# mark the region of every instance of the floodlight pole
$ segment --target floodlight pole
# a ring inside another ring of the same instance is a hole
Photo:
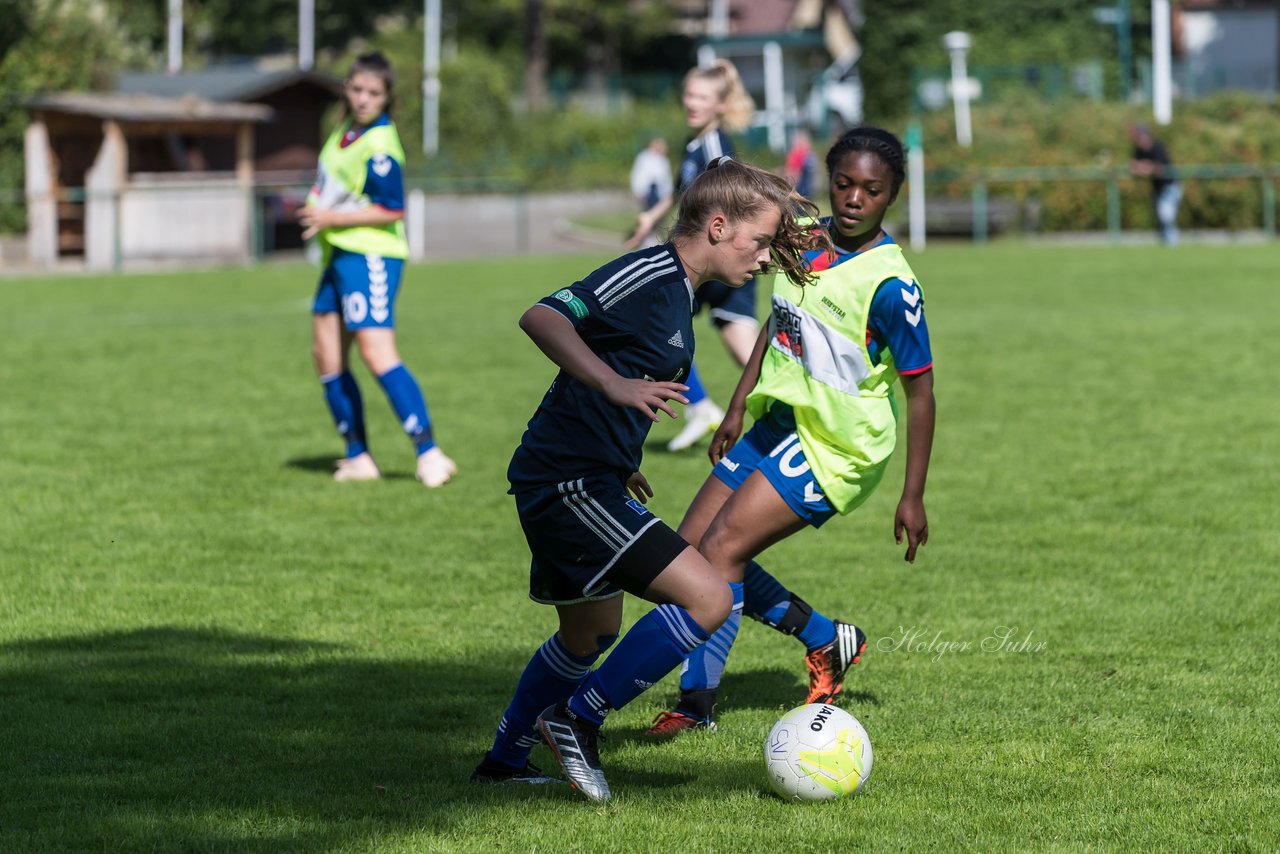
[[[422,86],[423,96],[423,153],[429,156],[437,154],[439,147],[439,99],[441,88],[439,73],[441,61],[441,0],[424,0],[424,74]]]
[[[299,33],[298,68],[305,71],[313,69],[315,48],[314,33],[315,0],[299,0]]]
[[[1166,125],[1170,123],[1172,116],[1172,61],[1171,14],[1169,0],[1152,0],[1151,12],[1152,20],[1153,81],[1152,94],[1154,120],[1159,124]]]
[[[168,5],[167,52],[167,70],[169,74],[176,74],[182,70],[183,39],[182,0],[169,0]]]
[[[967,72],[966,55],[973,42],[967,33],[959,31],[952,31],[943,36],[943,44],[949,53],[951,60],[951,86],[955,113],[956,135],[958,144],[968,148],[972,143],[972,134],[969,99],[970,95],[970,83]]]

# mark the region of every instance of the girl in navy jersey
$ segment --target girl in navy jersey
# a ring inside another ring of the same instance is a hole
[[[655,229],[672,207],[677,196],[718,156],[735,156],[733,144],[726,130],[741,130],[749,125],[755,106],[742,84],[735,66],[727,60],[718,58],[711,66],[694,68],[685,76],[682,100],[687,125],[693,134],[686,146],[674,191],[640,214],[633,235],[626,245],[632,249]],[[755,318],[756,289],[753,280],[738,289],[713,280],[698,293],[698,311],[705,305],[729,352],[739,365],[746,365],[759,327]],[[677,451],[690,447],[711,432],[719,423],[724,413],[705,392],[694,366],[688,379],[688,405],[685,411],[686,424],[668,445],[668,450]]]
[[[744,613],[805,643],[809,683],[808,703],[831,702],[842,690],[844,675],[865,649],[865,632],[851,624],[828,618],[789,591],[753,559],[766,548],[808,526],[817,527],[860,506],[878,486],[896,441],[896,408],[891,385],[900,378],[907,398],[907,455],[904,487],[894,520],[895,539],[907,538],[906,561],[912,561],[929,536],[923,499],[934,429],[933,364],[920,287],[897,245],[880,225],[905,178],[905,154],[896,136],[879,128],[863,127],[844,133],[827,154],[831,216],[818,223],[835,247],[807,252],[804,259],[817,282],[803,290],[774,276],[771,321],[762,334],[708,452],[714,467],[678,529],[727,579],[744,581]],[[711,728],[717,688],[739,625],[735,615],[689,657],[681,679],[681,699],[675,711],[661,713],[646,734],[661,737],[698,727]],[[747,410],[756,418],[752,429],[738,442]]]
[[[531,554],[530,599],[556,607],[560,626],[527,663],[491,748],[472,776],[473,781],[542,783],[554,780],[527,763],[531,747],[545,738],[573,786],[595,802],[611,797],[595,744],[604,717],[659,680],[741,606],[740,585],[730,585],[689,545],[644,506],[653,491],[639,471],[644,440],[661,411],[675,417],[670,401],[683,402],[694,343],[692,320],[696,292],[712,279],[739,287],[768,264],[803,280],[802,252],[821,238],[797,223],[794,204],[803,204],[783,178],[729,159],[712,165],[687,189],[669,243],[623,256],[540,301],[523,315],[519,325],[560,369],[515,452],[507,474]],[[590,667],[619,635],[624,590],[658,605],[634,624],[600,668]]]
[[[417,381],[400,359],[394,333],[394,306],[408,249],[403,226],[404,198],[403,175],[404,152],[388,112],[394,79],[390,64],[381,53],[358,56],[343,83],[347,115],[322,147],[316,183],[299,215],[304,239],[317,238],[322,248],[325,266],[313,304],[313,357],[335,425],[346,442],[346,456],[338,462],[335,478],[340,481],[374,480],[381,474],[368,449],[361,392],[349,368],[349,352],[353,342],[370,371],[376,376],[417,452],[416,477],[429,487],[442,486],[456,471],[455,465],[435,443],[424,396]]]

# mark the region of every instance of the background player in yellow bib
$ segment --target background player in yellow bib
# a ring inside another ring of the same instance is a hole
[[[425,399],[417,381],[400,359],[394,333],[394,305],[408,252],[404,229],[404,152],[389,114],[394,78],[390,63],[377,52],[358,56],[344,81],[345,115],[322,148],[316,182],[299,217],[305,239],[318,238],[325,264],[313,306],[313,358],[334,422],[346,442],[346,453],[334,473],[337,481],[377,479],[381,474],[368,449],[361,392],[349,368],[349,351],[353,341],[370,371],[376,376],[418,454],[416,477],[430,488],[444,485],[456,471],[456,465],[436,446]]]
[[[768,547],[808,526],[817,527],[860,506],[878,486],[896,442],[897,420],[892,384],[900,378],[907,397],[907,455],[904,488],[894,517],[894,538],[907,541],[906,561],[912,561],[929,536],[923,497],[934,432],[933,363],[920,288],[899,247],[880,225],[905,179],[905,155],[898,137],[880,128],[860,127],[843,134],[827,154],[831,216],[818,222],[834,246],[805,253],[807,266],[817,281],[803,287],[776,275],[759,277],[772,287],[772,312],[711,445],[712,471],[678,529],[729,580],[743,579],[744,613],[804,642],[809,676],[808,702],[829,702],[841,691],[845,672],[865,648],[865,633],[855,625],[826,617],[784,586],[753,560]],[[705,643],[686,656],[678,708],[660,714],[646,734],[665,737],[695,727],[711,728],[717,688],[739,625],[733,614]],[[756,421],[740,443],[744,414],[749,411]]]

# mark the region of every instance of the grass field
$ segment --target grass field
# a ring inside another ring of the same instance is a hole
[[[927,498],[932,540],[910,567],[890,535],[902,460],[879,494],[853,516],[778,546],[762,562],[820,609],[866,626],[873,648],[851,675],[842,704],[866,725],[875,746],[875,772],[863,795],[836,804],[793,806],[766,793],[759,747],[773,719],[803,696],[800,645],[752,623],[744,627],[722,690],[721,731],[651,746],[638,733],[676,694],[671,677],[610,719],[603,755],[617,799],[595,808],[566,790],[479,789],[466,782],[531,651],[552,631],[553,612],[526,601],[527,555],[503,477],[509,455],[553,371],[514,325],[520,310],[603,259],[548,258],[413,266],[399,305],[402,351],[426,389],[441,443],[462,468],[454,484],[429,492],[412,480],[412,455],[375,383],[361,372],[374,450],[389,478],[376,484],[333,484],[328,473],[339,448],[309,364],[307,308],[315,271],[297,266],[138,276],[6,280],[0,293],[0,851],[85,850],[609,851],[834,850],[1277,850],[1279,801],[1280,403],[1274,372],[1280,361],[1280,247],[1073,250],[1000,244],[983,249],[937,246],[913,260],[926,289],[937,364],[938,433]],[[660,450],[678,425],[656,427],[646,465],[658,513],[675,523],[707,471],[703,457]],[[734,375],[709,331],[699,361],[723,399]]]

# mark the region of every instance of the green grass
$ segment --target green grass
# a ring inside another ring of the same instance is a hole
[[[867,626],[874,647],[852,674],[843,704],[866,725],[875,746],[875,773],[862,796],[828,805],[791,806],[765,793],[759,746],[773,719],[802,696],[801,647],[753,623],[743,629],[722,690],[721,732],[653,746],[638,733],[676,693],[670,678],[610,719],[604,757],[617,800],[596,808],[562,790],[477,789],[466,782],[530,652],[553,630],[553,612],[526,601],[527,554],[503,480],[507,459],[553,371],[514,325],[520,310],[601,259],[549,258],[413,266],[399,305],[402,351],[426,389],[441,442],[462,468],[455,484],[429,492],[412,480],[412,455],[376,385],[360,372],[383,483],[337,485],[327,475],[338,444],[309,365],[307,307],[315,271],[297,266],[142,276],[6,280],[0,291],[0,850],[828,850],[1276,850],[1280,541],[1276,367],[1280,362],[1280,247],[1077,250],[998,244],[986,249],[935,247],[913,260],[926,287],[937,364],[938,434],[927,499],[933,539],[910,567],[890,536],[901,468],[861,511],[775,547],[763,562],[820,609]],[[645,461],[658,513],[675,523],[707,471],[699,454],[669,455],[654,447]],[[713,335],[704,332],[700,363],[722,399],[734,376]],[[982,647],[1003,626],[1031,644],[1020,652]],[[664,423],[650,441],[660,445],[678,426]]]

